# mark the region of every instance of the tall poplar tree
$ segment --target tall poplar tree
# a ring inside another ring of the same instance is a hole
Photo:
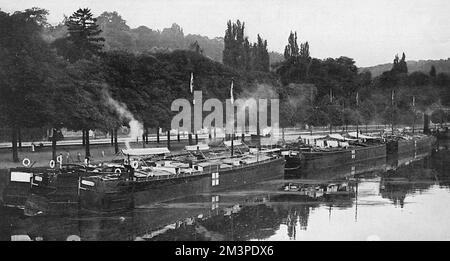
[[[288,45],[286,45],[284,53],[284,56],[286,60],[292,57],[298,57],[299,55],[299,49],[297,41],[297,35],[296,31],[294,34],[291,30],[288,40]]]

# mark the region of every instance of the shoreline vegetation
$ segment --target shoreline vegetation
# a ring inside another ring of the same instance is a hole
[[[448,121],[449,117],[445,107],[450,104],[450,75],[439,71],[433,65],[428,73],[418,72],[409,73],[405,54],[395,56],[392,67],[375,78],[368,71],[359,72],[352,58],[346,57],[319,59],[310,56],[310,46],[307,41],[301,42],[301,33],[293,32],[288,36],[284,55],[275,62],[270,60],[273,54],[268,51],[269,43],[258,34],[256,43],[250,43],[246,35],[244,22],[230,20],[224,27],[222,62],[217,62],[217,56],[207,55],[210,46],[199,38],[185,37],[180,26],[173,26],[169,30],[157,33],[145,27],[130,29],[117,12],[106,12],[95,18],[88,8],[80,8],[58,25],[52,26],[46,22],[47,11],[38,7],[12,13],[0,12],[0,62],[0,119],[3,124],[0,135],[12,143],[12,161],[19,162],[19,145],[31,129],[52,129],[49,137],[52,142],[51,158],[55,158],[60,151],[57,147],[61,128],[83,132],[84,155],[94,157],[95,149],[91,151],[89,132],[95,130],[111,134],[116,154],[118,130],[124,127],[137,127],[145,136],[154,129],[170,130],[170,119],[177,113],[170,110],[171,102],[178,98],[192,99],[190,89],[190,77],[194,75],[194,89],[203,91],[204,99],[215,98],[222,100],[229,98],[230,83],[234,83],[235,98],[280,98],[280,127],[327,126],[331,129],[340,126],[376,124],[412,125],[423,121],[423,115],[429,115],[433,123],[441,124]],[[166,35],[171,37],[168,42],[181,44],[168,46],[165,50],[143,47],[160,45]]]

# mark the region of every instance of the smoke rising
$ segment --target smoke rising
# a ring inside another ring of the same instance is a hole
[[[248,107],[249,112],[251,111],[255,112],[258,111],[258,105],[259,99],[267,99],[267,105],[271,103],[269,99],[279,99],[279,95],[277,91],[276,87],[269,84],[262,84],[258,83],[252,88],[244,89],[244,91],[239,95],[238,99],[243,100],[245,106],[241,107],[241,111],[237,111],[245,116],[245,111]],[[271,134],[271,139],[274,139],[275,142],[279,139],[278,130],[278,126],[274,128],[274,126],[266,127],[260,126],[260,134],[264,135]],[[249,128],[251,132],[255,132],[257,127],[255,122],[253,125],[250,121],[249,124],[250,124]],[[270,110],[266,112],[270,115]]]
[[[133,114],[128,110],[126,105],[117,101],[112,98],[108,91],[104,90],[103,92],[104,98],[108,105],[118,113],[121,119],[128,120],[128,123],[130,128],[128,137],[126,141],[125,142],[127,149],[130,149],[130,145],[129,143],[136,140],[143,135],[144,131],[143,124],[136,120]]]

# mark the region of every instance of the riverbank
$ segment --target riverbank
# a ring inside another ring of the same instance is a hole
[[[19,156],[20,162],[18,163],[12,161],[11,150],[0,150],[0,169],[7,169],[22,166],[22,159],[28,158],[35,167],[39,167],[48,166],[49,162],[52,158],[52,151],[50,147],[45,147],[36,152],[31,152],[30,149],[26,148],[19,150]],[[91,156],[90,159],[92,163],[110,161],[121,156],[115,154],[115,148],[109,144],[90,145],[90,152]],[[71,146],[57,147],[57,155],[63,155],[63,163],[82,163],[85,158],[85,147],[78,145],[73,145]],[[182,141],[180,142],[171,142],[171,151],[180,151],[189,143],[186,141]],[[157,142],[153,142],[144,145],[147,147],[167,147],[166,142],[155,143]],[[138,143],[132,143],[129,145],[133,148],[143,148],[142,142]],[[126,148],[124,143],[119,145],[119,150]]]
[[[22,160],[28,158],[35,167],[47,166],[52,157],[51,142],[44,142],[43,147],[34,152],[31,151],[30,143],[23,143],[22,149],[19,149],[19,158],[20,162],[16,163],[12,161],[11,149],[8,143],[4,143],[0,144],[0,169],[4,169],[22,166]],[[81,145],[81,141],[77,140],[58,141],[57,148],[57,155],[62,155],[65,163],[83,163],[85,156],[85,148]],[[110,139],[99,139],[90,141],[91,162],[100,162],[109,161],[117,157],[114,148],[110,143]],[[285,128],[285,139],[288,141],[295,140],[300,135],[325,135],[330,133],[329,129],[325,127],[317,127],[312,130],[308,130],[292,128]],[[171,136],[171,151],[175,152],[180,151],[188,144],[187,136],[181,135],[179,143],[176,136]],[[167,136],[160,135],[160,143],[156,143],[156,136],[149,137],[149,143],[144,145],[147,147],[167,147]],[[371,125],[367,126],[360,126],[359,130],[365,133],[377,132],[383,130],[387,126],[379,125]],[[129,138],[119,138],[119,151],[125,147],[125,142]],[[142,141],[129,143],[132,148],[143,148]],[[201,134],[197,136],[201,142],[208,138],[208,134]],[[348,126],[347,131],[356,131],[356,126]],[[340,133],[343,129],[336,128],[332,133]],[[218,135],[217,139],[223,139],[223,135]],[[250,135],[246,134],[246,140],[248,140]],[[417,130],[421,129],[417,125]],[[270,139],[266,143],[271,143]]]

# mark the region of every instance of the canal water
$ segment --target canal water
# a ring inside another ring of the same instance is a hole
[[[450,240],[450,166],[450,142],[441,143],[428,153],[395,156],[378,162],[369,162],[364,165],[336,171],[329,170],[318,173],[308,173],[288,179],[267,181],[244,188],[212,195],[199,195],[161,203],[137,206],[133,211],[101,216],[85,216],[79,215],[39,217],[24,217],[21,211],[2,208],[0,212],[0,240],[147,240],[151,241],[168,240],[278,240],[286,241],[300,240]],[[5,182],[0,180],[0,191],[4,186]]]

